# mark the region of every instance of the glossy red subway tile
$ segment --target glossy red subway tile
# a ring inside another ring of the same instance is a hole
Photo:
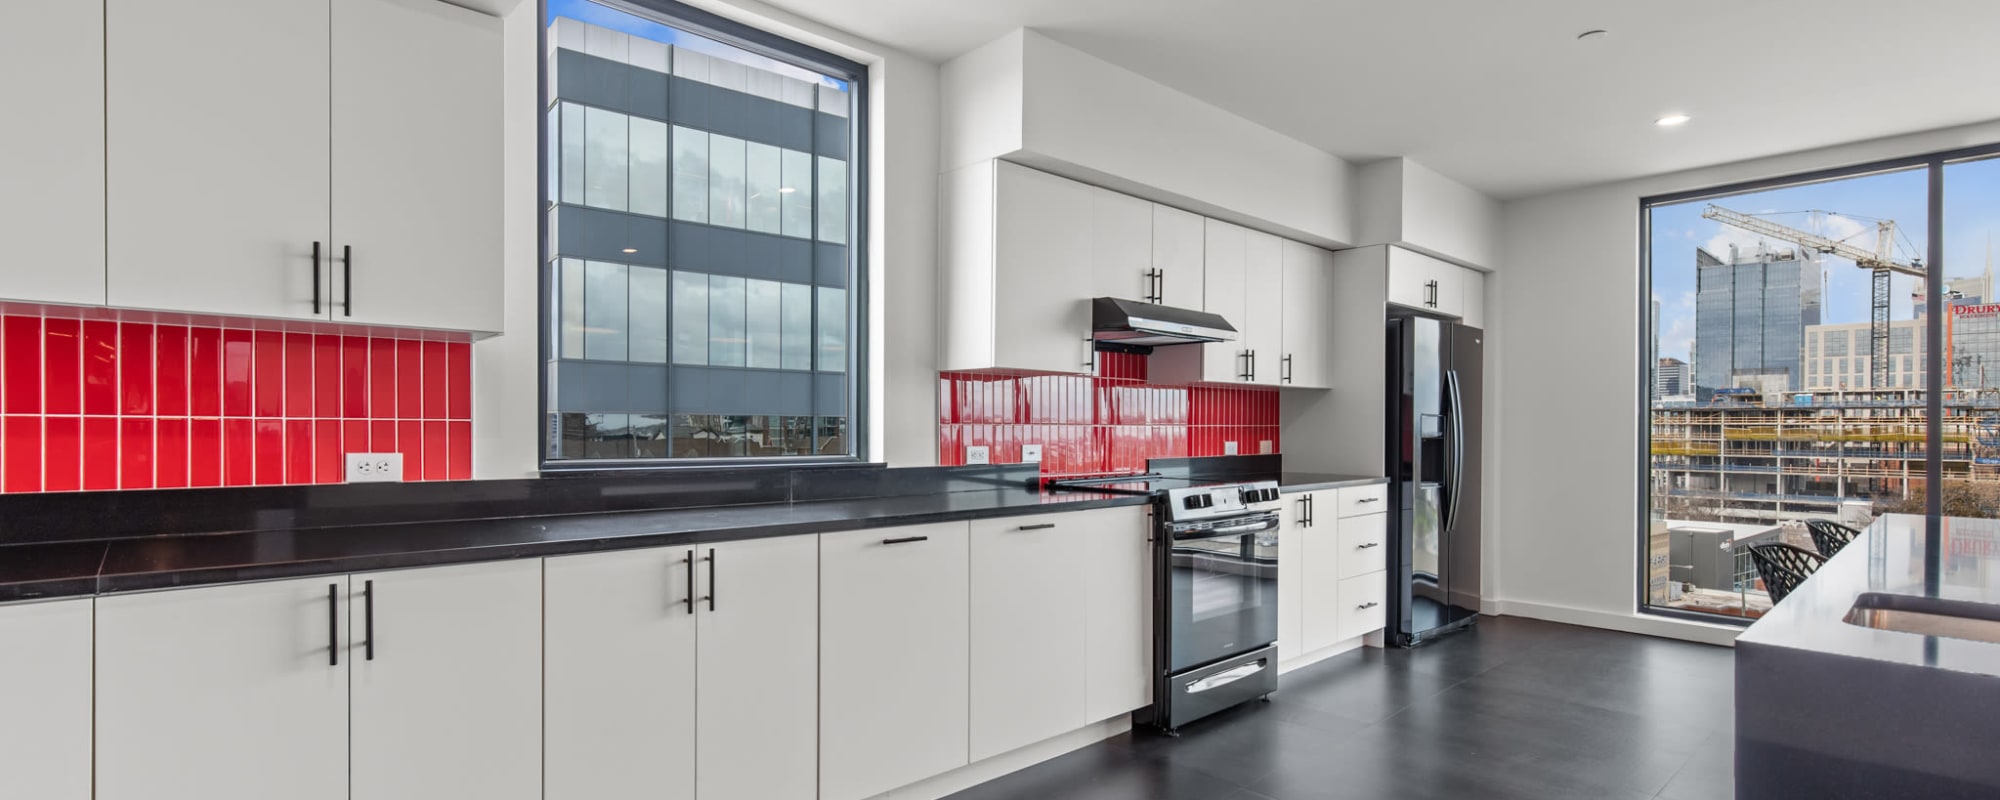
[[[283,417],[296,419],[313,417],[314,413],[314,344],[312,335],[304,333],[286,333],[283,338],[284,359],[282,399]]]
[[[223,484],[229,486],[250,486],[256,483],[254,451],[256,427],[253,420],[246,418],[227,418],[222,421],[222,474]]]
[[[280,485],[286,482],[286,462],[284,421],[276,418],[255,419],[253,451],[254,463],[254,485]]]
[[[82,322],[83,413],[90,415],[114,415],[119,413],[119,400],[118,391],[119,367],[118,363],[119,323],[107,320],[87,320]],[[112,484],[111,488],[115,488],[115,469]]]
[[[351,419],[358,419],[370,416],[369,405],[371,386],[370,349],[369,338],[355,336],[341,336],[340,341],[340,360],[341,410],[339,415]]]
[[[403,455],[404,472],[403,481],[423,481],[424,467],[423,457],[424,443],[423,423],[419,421],[401,421],[396,424],[396,451]]]
[[[222,333],[221,364],[222,392],[222,415],[230,417],[247,417],[253,413],[252,399],[254,391],[252,381],[254,357],[254,348],[251,330],[225,329]]]
[[[41,319],[36,317],[10,315],[0,318],[0,411],[9,414],[37,414],[42,412],[44,374],[42,369],[44,344]]]
[[[155,422],[152,418],[128,417],[118,420],[120,428],[118,440],[113,445],[119,453],[120,467],[119,478],[116,488],[125,489],[149,489],[155,487],[156,451]]]
[[[369,352],[368,357],[369,369],[368,380],[369,416],[374,419],[394,419],[397,415],[397,349],[395,340],[378,338],[369,340]]]
[[[379,454],[396,453],[402,451],[398,448],[397,425],[394,421],[378,421],[370,423],[369,437],[360,449],[350,447],[349,452],[362,452]]]
[[[314,450],[314,421],[307,419],[289,419],[284,421],[284,439],[285,465],[284,482],[290,484],[309,484],[315,481],[314,475],[317,462]]]
[[[120,455],[120,419],[108,416],[83,417],[82,438],[82,490],[118,489],[122,461]]]
[[[473,474],[473,441],[472,424],[467,421],[455,421],[448,422],[447,438],[449,442],[446,474],[445,478],[449,480],[470,480]]]
[[[209,418],[197,418],[189,421],[189,470],[188,487],[214,487],[224,485],[225,440],[222,420]]]
[[[190,454],[189,448],[190,421],[182,418],[159,418],[156,425],[155,486],[163,489],[188,487]]]
[[[223,331],[217,328],[197,327],[189,329],[189,414],[196,417],[214,417],[222,415],[224,406],[224,342]]]
[[[21,415],[0,417],[0,493],[38,492],[42,490],[43,420],[38,416]]]
[[[43,355],[43,377],[44,396],[42,413],[68,415],[82,413],[83,368],[82,363],[82,327],[79,319],[43,319],[44,348]]]
[[[162,417],[186,416],[190,414],[189,354],[188,349],[191,330],[187,327],[176,325],[158,325],[155,331],[155,374],[154,407],[156,413]]]
[[[342,444],[344,433],[353,426],[363,424],[323,419],[316,422],[314,428],[314,440],[312,448],[314,463],[314,483],[344,483],[345,464]]]
[[[473,396],[472,391],[472,354],[471,345],[464,343],[450,343],[446,345],[447,351],[446,387],[447,397],[446,418],[451,420],[468,421],[472,419]]]
[[[323,418],[341,417],[341,353],[341,336],[321,334],[314,337],[312,354],[313,406],[312,416]]]
[[[154,371],[156,364],[154,354],[155,338],[153,325],[127,322],[118,326],[116,361],[118,365],[118,414],[148,416],[154,413],[156,389]]]
[[[284,333],[277,331],[254,331],[253,385],[253,415],[265,418],[278,418],[284,415],[285,373],[285,346]]]
[[[447,423],[442,421],[427,421],[423,423],[424,457],[423,479],[430,481],[446,480],[449,472],[449,456],[450,450]]]
[[[422,342],[422,384],[421,417],[430,420],[446,419],[448,406],[446,392],[449,368],[445,342]]]
[[[423,342],[415,340],[395,340],[396,360],[395,417],[403,420],[420,419],[423,413],[423,394],[425,386],[423,363]]]
[[[83,423],[81,418],[72,416],[46,417],[44,422],[43,457],[43,491],[75,491],[81,487],[83,455]]]

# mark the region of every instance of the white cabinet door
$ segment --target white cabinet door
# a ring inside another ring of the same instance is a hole
[[[1152,204],[1152,268],[1160,270],[1161,304],[1186,309],[1200,309],[1204,307],[1204,264],[1206,220],[1200,215],[1167,206]]]
[[[1367,515],[1341,518],[1338,523],[1339,578],[1343,580],[1371,572],[1383,571],[1386,567],[1387,516],[1384,512]]]
[[[819,633],[819,537],[803,535],[723,543],[697,548],[699,650],[695,781],[700,800],[755,800],[814,797],[818,779],[818,732],[813,722],[818,703]]]
[[[10,5],[8,23],[0,28],[0,95],[6,98],[14,120],[0,134],[0,146],[8,156],[0,161],[0,210],[0,241],[6,241],[7,257],[0,265],[0,298],[96,306],[105,302],[104,6],[98,2],[49,2]]]
[[[436,0],[332,0],[332,242],[354,261],[334,265],[335,320],[497,333],[502,328],[502,47],[500,19]]]
[[[979,761],[1082,727],[1086,722],[1087,610],[1085,561],[1081,558],[1092,520],[1081,514],[1051,514],[971,522],[970,647],[970,760]]]
[[[96,800],[347,800],[349,796],[349,664],[359,654],[348,647],[348,577],[339,576],[105,597],[96,600]]]
[[[858,800],[969,764],[968,525],[960,522],[821,535],[820,712],[820,799]]]
[[[1384,482],[1364,485],[1344,487],[1337,490],[1338,516],[1345,517],[1386,512],[1388,501],[1388,484]]]
[[[1331,491],[1309,492],[1307,521],[1301,532],[1301,630],[1300,653],[1306,655],[1341,641],[1339,633],[1338,592],[1340,576],[1340,555],[1335,493]]]
[[[1278,638],[1279,658],[1281,663],[1303,654],[1304,617],[1304,562],[1307,556],[1304,546],[1307,493],[1285,495],[1281,512],[1281,525],[1279,533],[1278,604]]]
[[[1229,318],[1242,332],[1241,344],[1249,353],[1250,383],[1280,386],[1284,365],[1283,319],[1285,307],[1283,277],[1282,238],[1258,231],[1245,231],[1243,303],[1241,318]]]
[[[90,800],[92,793],[92,706],[93,600],[85,599],[0,606],[0,665],[0,721],[0,778],[8,796],[41,800]]]
[[[695,796],[696,712],[696,622],[689,548],[663,548],[550,558],[545,561],[544,636],[545,800],[592,800],[616,797],[647,797],[662,800],[692,800]]]
[[[1344,580],[1339,583],[1337,606],[1339,615],[1337,642],[1370,633],[1385,627],[1385,605],[1387,587],[1386,572],[1377,571]]]
[[[487,800],[534,800],[541,796],[542,730],[542,561],[523,560],[353,575],[356,652],[352,669],[352,797],[370,800],[425,800],[444,796]]]
[[[1464,269],[1450,263],[1419,253],[1392,246],[1386,248],[1388,279],[1388,301],[1393,304],[1426,310],[1449,316],[1459,316],[1463,313]]]
[[[1284,359],[1281,385],[1307,388],[1330,388],[1332,343],[1330,317],[1334,308],[1332,265],[1332,253],[1313,246],[1287,240],[1283,246],[1283,305],[1282,314]]]
[[[1009,163],[999,161],[995,191],[994,366],[1053,372],[1090,372],[1094,367],[1091,343],[1090,278],[1092,195],[1087,185]]]
[[[106,0],[107,293],[109,305],[268,317],[326,317],[330,272],[329,0],[206,0],[194,3],[164,3],[153,0]],[[317,271],[311,256],[316,242],[323,248]]]
[[[1485,273],[1476,270],[1466,269],[1461,276],[1462,285],[1461,322],[1466,326],[1484,329]]]
[[[1093,297],[1107,297],[1152,302],[1158,284],[1153,277],[1153,203],[1105,189],[1092,188],[1091,247],[1092,274],[1094,280]]]
[[[1248,350],[1253,346],[1245,318],[1246,254],[1248,229],[1218,220],[1206,219],[1203,275],[1204,297],[1203,310],[1220,315],[1239,331],[1237,341],[1199,344],[1204,359],[1203,380],[1241,382],[1248,376]]]
[[[1086,722],[1103,720],[1141,708],[1152,702],[1152,564],[1151,521],[1147,507],[1132,507],[1069,513],[1083,529],[1087,635]]]

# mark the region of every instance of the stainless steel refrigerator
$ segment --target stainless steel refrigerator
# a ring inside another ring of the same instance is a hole
[[[1387,638],[1393,646],[1413,646],[1476,623],[1481,592],[1480,435],[1483,331],[1452,322],[1409,313],[1388,319],[1388,381],[1387,470],[1391,488],[1388,617]]]

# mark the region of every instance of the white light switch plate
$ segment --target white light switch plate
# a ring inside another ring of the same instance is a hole
[[[1224,446],[1224,455],[1235,455],[1239,454],[1239,446],[1237,441],[1225,441]]]
[[[965,465],[981,465],[990,463],[990,452],[988,446],[967,446],[965,453]]]
[[[1022,459],[1023,463],[1041,463],[1043,447],[1041,444],[1024,444],[1022,448]]]
[[[373,482],[396,482],[402,480],[404,472],[402,453],[375,454],[371,453],[350,453],[345,456],[345,480],[350,483]]]

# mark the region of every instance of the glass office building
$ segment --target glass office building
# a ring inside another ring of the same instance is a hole
[[[1799,389],[1804,323],[1802,284],[1806,263],[1795,251],[1758,250],[1743,254],[1732,249],[1727,261],[1705,250],[1697,249],[1697,287],[1695,301],[1695,347],[1693,360],[1697,399],[1707,400],[1716,389],[1747,385],[1763,388],[1774,384],[1785,390]]]

